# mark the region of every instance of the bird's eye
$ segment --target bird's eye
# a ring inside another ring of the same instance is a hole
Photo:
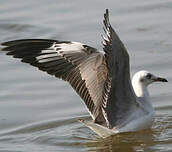
[[[146,77],[147,79],[151,79],[152,75],[151,74],[147,74]]]

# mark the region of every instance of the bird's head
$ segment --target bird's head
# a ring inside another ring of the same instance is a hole
[[[156,76],[153,74],[147,71],[140,71],[136,73],[133,78],[133,82],[141,83],[142,84],[146,86],[147,86],[152,83],[155,82],[169,82],[164,78]]]

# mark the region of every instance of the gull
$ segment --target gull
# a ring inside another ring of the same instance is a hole
[[[136,73],[131,82],[130,75],[130,71],[129,56],[124,45],[112,27],[109,20],[109,12],[107,8],[103,19],[105,36],[103,36],[103,47],[104,53],[102,53],[95,48],[89,46],[78,42],[68,41],[63,41],[44,39],[24,39],[5,42],[0,45],[4,46],[1,51],[7,51],[7,55],[11,55],[15,58],[19,58],[23,62],[27,63],[38,68],[43,71],[47,72],[49,74],[68,82],[83,100],[93,120],[94,121],[84,120],[78,120],[91,129],[101,137],[105,138],[116,133],[135,131],[150,128],[153,122],[155,113],[152,105],[147,87],[154,82],[168,82],[165,78],[158,77],[147,71],[143,70]]]

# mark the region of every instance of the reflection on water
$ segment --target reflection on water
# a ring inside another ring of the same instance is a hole
[[[158,115],[156,119],[154,126],[150,129],[145,130],[136,132],[124,133],[109,137],[105,139],[100,138],[95,135],[92,131],[76,121],[81,117],[76,118],[72,118],[64,120],[53,120],[30,125],[31,126],[25,126],[12,130],[6,131],[8,132],[1,133],[0,142],[6,144],[12,144],[9,148],[15,148],[19,145],[25,147],[28,143],[31,147],[35,147],[35,150],[41,150],[34,145],[49,147],[49,146],[56,147],[60,150],[64,149],[68,150],[73,149],[79,149],[78,152],[84,148],[84,150],[100,152],[105,151],[116,151],[125,152],[148,151],[160,151],[164,149],[164,147],[168,147],[170,150],[172,142],[171,138],[172,132],[172,125],[171,127],[172,116],[166,115]],[[86,116],[81,118],[87,118]],[[63,130],[63,134],[61,133]]]
[[[1,2],[0,9],[0,42],[16,39],[29,38],[43,38],[80,41],[102,50],[101,41],[103,14],[106,8],[110,8],[110,18],[113,26],[117,31],[128,49],[130,56],[132,74],[139,70],[143,69],[151,71],[156,74],[167,78],[170,83],[164,84],[158,83],[150,87],[151,98],[156,111],[155,123],[151,129],[133,133],[126,133],[103,139],[98,138],[92,131],[76,120],[82,117],[90,119],[82,101],[71,88],[64,82],[39,71],[35,68],[22,63],[18,60],[8,57],[0,51],[0,151],[5,152],[26,152],[34,151],[38,152],[57,151],[73,151],[77,152],[88,151],[113,151],[128,152],[147,151],[151,152],[158,151],[164,151],[162,152],[172,151],[172,108],[171,97],[172,65],[172,37],[172,20],[170,20],[172,12],[172,4],[170,0],[163,1],[159,0],[139,1],[135,0],[115,1],[111,0],[102,2],[98,0],[78,1],[54,1],[48,4],[46,0],[29,1],[13,0],[13,3],[7,0]]]
[[[136,133],[128,133],[122,134],[107,138],[106,140],[101,139],[97,141],[91,142],[86,143],[86,146],[90,147],[94,147],[97,149],[94,151],[120,151],[124,152],[129,151],[143,151],[144,149],[144,145],[148,144],[153,142],[152,135],[152,133],[149,129],[148,131],[144,131]],[[147,143],[144,142],[147,141]],[[147,134],[146,136],[144,135]]]
[[[91,148],[95,147],[95,151],[121,151],[119,152],[134,151],[159,151],[164,150],[164,146],[166,145],[170,150],[172,141],[170,135],[171,134],[167,134],[172,131],[172,127],[170,124],[172,120],[172,117],[170,116],[157,116],[156,118],[156,122],[152,129],[141,131],[133,133],[125,133],[110,137],[105,140],[103,139],[99,139],[99,140],[86,143],[86,147],[87,146]]]

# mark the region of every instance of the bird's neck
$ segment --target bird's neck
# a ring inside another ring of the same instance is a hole
[[[133,85],[133,87],[137,97],[140,97],[149,98],[149,94],[148,90],[147,85],[144,84],[139,82],[135,82]]]
[[[150,100],[150,98],[147,85],[144,84],[136,81],[135,83],[134,81],[133,88],[134,90],[136,95],[138,98],[138,100],[147,112],[151,112],[154,111],[152,104]]]

